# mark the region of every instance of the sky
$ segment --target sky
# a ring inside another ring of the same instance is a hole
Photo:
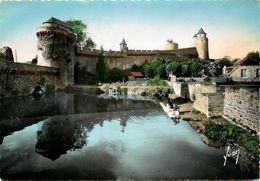
[[[166,1],[152,0],[147,1],[141,0],[103,0],[81,1],[34,1],[30,2],[22,1],[6,1],[0,0],[0,47],[8,46],[17,51],[18,62],[23,62],[30,61],[38,54],[40,58],[40,64],[46,64],[41,56],[41,52],[37,50],[37,38],[35,34],[36,28],[42,25],[42,23],[51,17],[55,17],[62,20],[79,19],[88,25],[87,31],[97,45],[98,49],[102,44],[105,50],[119,50],[119,44],[124,37],[130,49],[138,49],[145,50],[154,49],[159,50],[163,49],[167,39],[171,39],[179,44],[179,48],[193,47],[193,35],[202,27],[207,34],[209,41],[209,54],[210,58],[221,58],[225,56],[230,56],[233,58],[243,58],[250,51],[260,51],[260,1],[256,0],[170,0]]]

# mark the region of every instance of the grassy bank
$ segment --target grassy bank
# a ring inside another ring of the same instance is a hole
[[[238,126],[231,124],[222,125],[214,123],[215,122],[211,122],[205,125],[205,133],[204,133],[208,138],[213,140],[222,142],[224,145],[237,143],[238,144],[245,148],[250,152],[251,152],[255,154],[260,154],[259,147],[259,143],[260,143],[258,135],[254,135],[247,130],[244,129]]]

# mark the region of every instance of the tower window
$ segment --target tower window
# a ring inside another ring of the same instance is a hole
[[[246,78],[247,76],[247,69],[241,69],[241,76],[242,78]]]

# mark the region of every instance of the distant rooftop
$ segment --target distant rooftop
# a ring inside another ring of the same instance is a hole
[[[71,30],[73,29],[65,22],[56,18],[52,17],[51,18],[44,22],[43,24],[46,23],[52,23],[62,26]]]
[[[205,31],[201,28],[200,28],[198,32],[199,33],[197,33],[192,37],[197,37],[198,34],[202,34],[206,35]]]
[[[119,44],[123,44],[126,45],[126,42],[124,38],[123,38],[122,42]]]

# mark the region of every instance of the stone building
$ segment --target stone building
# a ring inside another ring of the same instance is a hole
[[[238,61],[231,67],[224,67],[223,73],[230,77],[231,77],[233,81],[240,82],[259,82],[260,80],[260,61],[255,59],[251,57],[245,57],[245,58]]]

